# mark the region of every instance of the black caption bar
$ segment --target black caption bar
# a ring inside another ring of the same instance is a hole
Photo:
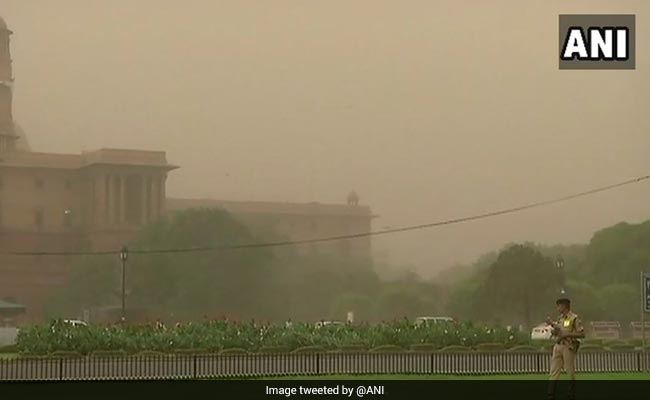
[[[505,381],[468,380],[446,381],[389,380],[367,381],[343,380],[339,381],[317,380],[264,380],[218,381],[209,381],[102,382],[12,383],[1,383],[0,390],[3,398],[30,399],[136,399],[163,398],[190,399],[210,398],[215,399],[264,399],[268,400],[293,399],[412,399],[453,398],[468,399],[475,398],[483,400],[494,399],[547,399],[548,381]],[[577,400],[638,399],[640,393],[650,393],[650,381],[577,381],[575,389]],[[560,381],[556,391],[556,399],[566,398],[569,386],[567,381]]]

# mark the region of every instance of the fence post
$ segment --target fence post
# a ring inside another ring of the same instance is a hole
[[[59,380],[63,380],[63,357],[62,357],[60,358],[59,359]]]
[[[316,358],[316,374],[319,375],[320,375],[321,368],[320,367],[320,353],[318,352],[315,354]]]
[[[193,378],[196,379],[197,379],[197,354],[195,353],[191,356],[193,356]]]

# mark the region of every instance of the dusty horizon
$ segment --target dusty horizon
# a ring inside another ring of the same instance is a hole
[[[557,18],[560,13],[636,13],[638,37],[648,37],[649,4],[642,1],[538,1],[534,2],[500,1],[470,6],[451,1],[394,3],[389,1],[319,2],[280,1],[272,3],[194,0],[183,3],[154,0],[98,2],[76,0],[42,1],[1,0],[0,14],[13,32],[12,47],[15,80],[14,115],[35,151],[67,153],[106,147],[165,150],[169,161],[182,167],[169,175],[168,196],[237,200],[342,203],[353,188],[377,215],[373,229],[419,224],[491,211],[559,197],[650,173],[650,116],[645,112],[649,103],[648,47],[636,46],[636,71],[559,71],[557,65]],[[640,184],[530,211],[457,225],[373,238],[376,257],[400,266],[410,265],[427,277],[458,262],[466,263],[509,242],[570,243],[587,242],[595,230],[623,221],[634,223],[650,218],[647,203],[650,185]]]

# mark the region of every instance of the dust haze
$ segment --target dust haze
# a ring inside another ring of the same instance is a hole
[[[647,67],[650,53],[638,48],[636,71],[559,71],[557,63],[558,13],[636,13],[638,37],[649,37],[650,5],[645,1],[500,1],[467,3],[454,1],[286,1],[56,0],[1,0],[0,13],[13,31],[12,51],[16,81],[14,102],[15,118],[26,132],[34,151],[70,152],[106,147],[163,150],[180,169],[170,173],[167,189],[170,197],[209,197],[217,199],[341,203],[352,188],[377,215],[374,229],[432,222],[558,197],[646,174],[650,169],[650,124]],[[508,242],[528,240],[545,244],[587,242],[595,230],[622,221],[637,222],[648,218],[649,186],[641,184],[570,202],[487,220],[372,239],[375,258],[429,275],[456,263],[465,263]]]

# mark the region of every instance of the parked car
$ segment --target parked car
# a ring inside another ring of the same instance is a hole
[[[84,326],[84,327],[88,326],[88,323],[84,321],[80,320],[64,320],[64,323],[72,325],[73,327],[77,327]]]
[[[531,335],[531,339],[534,340],[550,340],[552,336],[552,327],[545,323],[537,326],[532,329]]]
[[[338,321],[320,321],[315,324],[316,328],[320,328],[324,326],[345,326],[345,323]]]
[[[421,317],[417,317],[414,322],[416,326],[435,324],[446,324],[455,323],[455,320],[453,318],[444,316],[436,317],[428,316],[425,316]]]

